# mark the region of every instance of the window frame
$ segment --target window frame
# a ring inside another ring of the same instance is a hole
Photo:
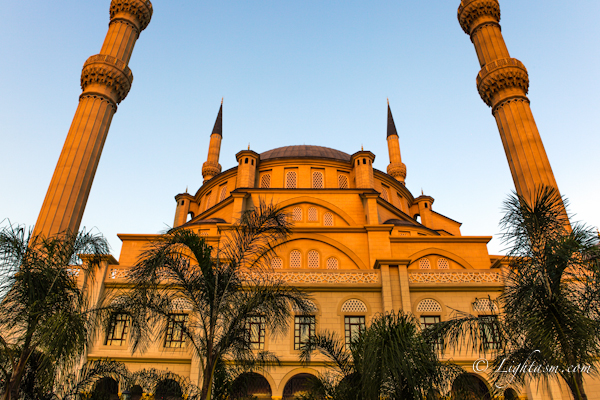
[[[294,350],[301,350],[303,345],[307,343],[311,339],[315,337],[316,333],[316,315],[296,315],[294,318]],[[302,327],[308,327],[308,335],[307,340],[303,340]]]
[[[184,348],[186,343],[185,330],[185,326],[189,320],[189,315],[186,313],[171,313],[168,317],[165,335],[165,338],[163,347],[169,349]],[[178,338],[174,338],[175,335]]]
[[[344,331],[345,345],[349,346],[355,338],[355,335],[359,335],[361,331],[366,330],[366,317],[363,315],[344,315]],[[358,322],[352,322],[349,320],[353,318],[357,318],[363,320]],[[359,326],[358,331],[353,333],[352,326]]]
[[[254,315],[247,318],[245,324],[247,338],[249,345],[252,350],[264,350],[265,346],[265,336],[266,320],[264,316],[260,315]],[[253,335],[253,327],[258,325],[258,337],[254,338]]]
[[[104,342],[104,346],[122,346],[126,344],[129,331],[130,319],[128,313],[113,313],[110,318],[109,326],[107,330],[106,335]],[[115,331],[117,328],[119,322],[123,323],[121,327],[119,337],[115,337]]]

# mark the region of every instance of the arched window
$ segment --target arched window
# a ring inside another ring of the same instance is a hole
[[[296,221],[302,221],[302,208],[300,207],[294,207],[293,210],[293,220]]]
[[[388,191],[386,187],[382,187],[381,197],[385,200],[389,202],[389,198]]]
[[[210,192],[206,195],[206,199],[205,210],[208,210],[211,206],[211,202],[212,192]]]
[[[220,201],[223,201],[227,196],[227,185],[223,185],[221,188],[220,197]]]
[[[319,253],[315,250],[310,250],[308,253],[308,267],[311,268],[319,268],[320,266]]]
[[[301,255],[300,251],[296,250],[294,250],[290,252],[290,268],[301,268]]]
[[[430,262],[428,258],[421,258],[419,261],[419,268],[422,269],[431,269],[431,267]]]
[[[274,269],[279,269],[283,268],[283,262],[282,258],[278,257],[274,257],[271,261],[271,267]]]
[[[342,189],[347,189],[348,187],[348,177],[345,175],[338,175],[338,187]]]
[[[296,188],[297,186],[297,175],[296,171],[288,171],[286,174],[286,183],[285,187],[288,188]]]
[[[442,257],[440,257],[437,261],[437,265],[438,269],[449,269],[449,263],[447,259]]]
[[[271,175],[270,173],[266,173],[261,176],[260,188],[270,188],[271,186]]]
[[[428,298],[420,301],[416,309],[417,312],[441,312],[442,308],[440,304],[435,300],[430,298]]]
[[[335,257],[331,257],[327,259],[326,266],[327,269],[338,269],[339,267],[339,262],[337,258]]]
[[[367,308],[366,304],[362,301],[358,299],[350,299],[346,301],[342,305],[341,309],[342,313],[365,313],[367,312]]]
[[[324,214],[323,218],[323,222],[324,226],[333,226],[334,224],[334,217],[332,213],[328,212]]]
[[[313,171],[312,174],[312,188],[323,188],[324,186],[324,182],[323,173],[319,171]]]
[[[318,212],[316,208],[314,207],[310,207],[308,210],[308,221],[309,221],[313,222],[318,221]]]

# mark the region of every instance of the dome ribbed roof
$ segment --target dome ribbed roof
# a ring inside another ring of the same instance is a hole
[[[326,147],[309,145],[296,145],[294,146],[287,146],[274,149],[261,153],[260,158],[261,161],[280,158],[320,158],[333,159],[348,162],[351,160],[351,156],[344,152]]]

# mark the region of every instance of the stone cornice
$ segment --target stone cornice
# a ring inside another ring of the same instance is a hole
[[[117,14],[122,13],[126,13],[135,17],[140,24],[139,31],[143,31],[149,24],[153,13],[152,3],[148,0],[112,0],[110,10],[111,21],[117,18]]]
[[[133,79],[133,74],[125,62],[109,55],[98,54],[88,58],[84,64],[81,77],[81,87],[85,94],[87,88],[91,85],[98,84],[104,86],[114,93],[115,98],[111,99],[118,104],[126,97],[131,87]]]
[[[481,23],[494,22],[498,23],[500,19],[500,7],[497,0],[463,0],[458,9],[458,20],[464,32],[470,35]]]
[[[493,107],[509,97],[525,97],[528,91],[529,81],[527,71],[523,63],[514,58],[499,59],[484,65],[478,74],[476,81],[479,93],[482,99],[488,106]],[[506,96],[499,96],[503,90],[506,92]],[[513,89],[512,91],[506,89]]]

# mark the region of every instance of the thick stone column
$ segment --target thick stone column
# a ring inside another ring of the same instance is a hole
[[[476,80],[479,93],[484,102],[491,108],[497,123],[517,193],[527,199],[531,199],[537,188],[542,185],[558,188],[526,95],[528,91],[529,80],[527,70],[519,60],[511,58],[503,38],[499,24],[500,10],[498,0],[462,0],[458,12],[458,17],[461,27],[470,36],[475,48],[481,68]]]
[[[45,198],[33,234],[47,236],[69,231],[74,232],[78,231],[107,134],[118,104],[126,97],[131,87],[133,76],[127,65],[140,32],[146,28],[150,21],[153,10],[151,2],[147,0],[112,0],[110,8],[110,22],[108,31],[100,53],[89,58],[84,64],[81,77],[82,94]]]

